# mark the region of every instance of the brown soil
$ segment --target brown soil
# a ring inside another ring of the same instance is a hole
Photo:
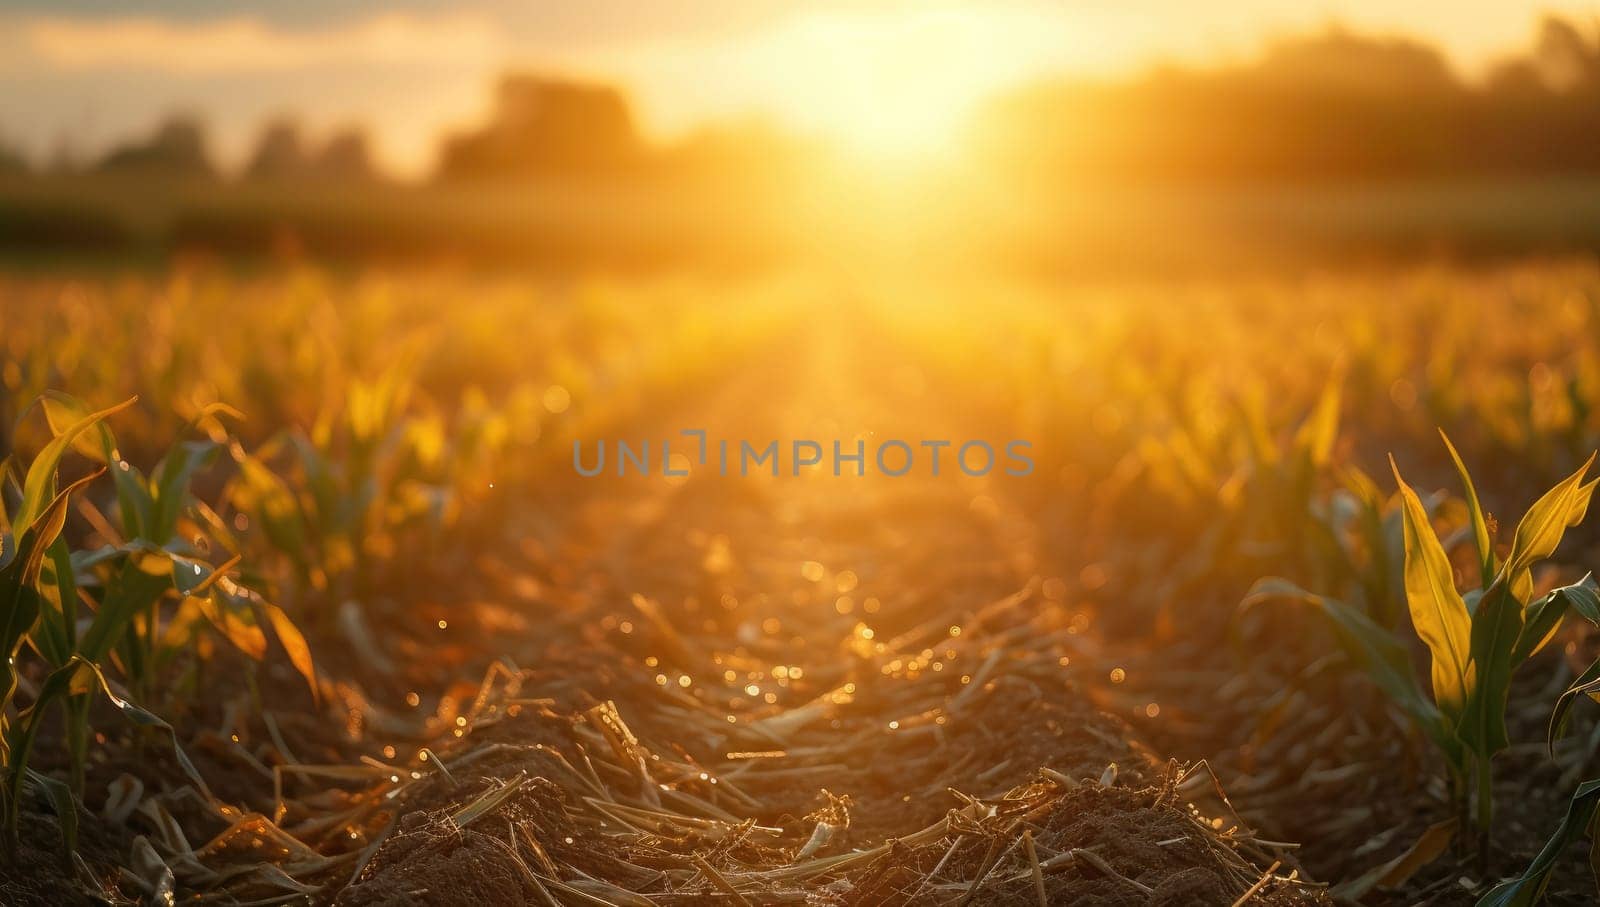
[[[507,570],[539,577],[544,610],[524,635],[501,636],[498,646],[522,671],[518,697],[540,702],[482,716],[441,756],[452,777],[429,771],[397,792],[393,826],[338,903],[577,902],[568,885],[618,904],[635,891],[659,903],[737,902],[728,887],[750,902],[1036,904],[1038,883],[1051,903],[1230,905],[1252,887],[1257,904],[1319,903],[1321,888],[1296,875],[1293,854],[1258,842],[1210,787],[1160,761],[1125,721],[1103,711],[1112,659],[1038,574],[1051,559],[1000,490],[925,478],[909,483],[693,479],[678,487],[651,478],[609,488]],[[509,784],[517,790],[485,817],[457,830],[450,818]],[[608,743],[608,700],[635,743]],[[775,435],[774,416],[749,416],[748,437]],[[775,676],[773,665],[800,666],[794,677]],[[725,401],[718,412],[755,412]]]
[[[1131,635],[1162,603],[1133,575],[1109,583],[1134,600],[1096,600],[1078,583],[1084,553],[1043,528],[1036,503],[1000,478],[729,478],[700,474],[679,485],[654,478],[609,479],[531,500],[492,544],[478,537],[437,576],[414,569],[355,609],[309,628],[326,677],[316,707],[285,671],[216,678],[179,723],[183,741],[225,808],[194,795],[161,745],[113,731],[107,748],[118,755],[92,770],[85,800],[97,811],[123,773],[143,779],[150,805],[119,824],[87,819],[106,844],[82,853],[93,874],[111,881],[143,834],[171,868],[179,897],[349,905],[614,903],[1037,904],[1152,905],[1329,904],[1323,883],[1392,858],[1433,816],[1407,813],[1430,769],[1365,688],[1328,664],[1311,676],[1240,669],[1220,635]],[[727,437],[969,437],[969,421],[911,425],[890,401],[861,402],[848,389],[890,385],[884,374],[799,373],[780,361],[696,410],[628,434],[645,438],[708,424]],[[32,817],[40,830],[25,859],[0,872],[1,890],[19,903],[65,884],[47,818]],[[859,350],[829,358],[871,373],[882,359]],[[807,412],[765,412],[755,400],[808,400]],[[190,854],[156,820],[164,814],[182,828]],[[1360,845],[1395,822],[1405,828],[1373,848]],[[1348,776],[1326,774],[1353,760],[1370,767]],[[1210,759],[1214,771],[1165,761]]]

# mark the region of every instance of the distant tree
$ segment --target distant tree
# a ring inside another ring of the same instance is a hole
[[[1373,38],[1334,27],[1318,35],[1281,40],[1269,46],[1263,60],[1237,75],[1288,90],[1387,95],[1452,92],[1462,87],[1443,55],[1434,47],[1406,38]]]
[[[121,146],[113,150],[100,161],[97,169],[108,172],[127,172],[134,171],[189,176],[212,176],[214,172],[209,159],[204,128],[199,121],[189,117],[177,116],[164,121],[149,138]]]
[[[281,118],[264,125],[244,174],[245,178],[281,182],[326,180],[363,182],[375,179],[375,171],[366,134],[359,127],[345,127],[335,133],[321,146],[313,149],[305,139],[301,127],[293,119]]]
[[[1517,58],[1498,62],[1492,65],[1485,80],[1485,90],[1488,95],[1509,98],[1527,99],[1547,93],[1548,87],[1537,66],[1530,60]]]
[[[989,105],[974,133],[979,152],[998,168],[1045,181],[1099,177],[1216,181],[1381,179],[1460,174],[1600,172],[1600,39],[1564,19],[1545,19],[1531,50],[1497,64],[1482,83],[1460,79],[1437,48],[1413,40],[1365,36],[1336,28],[1320,34],[1274,42],[1254,61],[1214,68],[1163,68],[1128,81],[1051,81],[1014,92]]]
[[[1600,47],[1569,21],[1553,16],[1547,16],[1542,20],[1534,52],[1534,63],[1546,83],[1553,88],[1564,91],[1594,90],[1600,87]]]
[[[308,157],[305,151],[300,127],[297,122],[285,118],[271,121],[264,126],[244,172],[247,179],[276,180],[295,179],[304,177],[308,167]]]
[[[355,182],[371,181],[376,178],[377,170],[373,163],[368,137],[364,131],[357,127],[347,127],[333,134],[316,154],[311,162],[311,170],[321,178]]]
[[[504,76],[497,89],[495,110],[488,124],[477,130],[447,138],[442,149],[439,176],[445,179],[493,177],[526,177],[544,174],[616,174],[638,165],[645,152],[624,97],[614,88],[526,75]]]

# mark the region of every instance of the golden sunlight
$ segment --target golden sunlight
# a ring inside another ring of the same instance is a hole
[[[985,98],[1039,70],[1045,29],[1058,30],[1061,22],[1026,13],[949,7],[867,13],[820,12],[799,17],[772,31],[742,63],[759,93],[783,120],[825,135],[843,148],[873,159],[901,162],[939,157],[950,151],[960,127]],[[996,47],[1010,48],[1006,54],[994,53]]]
[[[1600,0],[1412,0],[1123,0],[588,0],[584,3],[12,0],[0,20],[0,506],[0,904],[555,905],[823,904],[992,907],[1141,903],[1273,907],[1598,904],[1591,865],[1600,826],[1600,477]]]

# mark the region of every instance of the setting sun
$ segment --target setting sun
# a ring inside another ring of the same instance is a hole
[[[847,149],[875,158],[922,158],[948,151],[962,123],[980,101],[1038,68],[1041,22],[1034,17],[956,7],[873,15],[822,13],[799,17],[772,34],[748,63],[752,79],[763,86],[773,108],[784,120],[821,133]],[[995,54],[994,47],[1012,48],[1012,53]]]

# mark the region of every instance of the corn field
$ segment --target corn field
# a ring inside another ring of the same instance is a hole
[[[1590,833],[1600,801],[1599,539],[1588,519],[1600,432],[1600,268],[1558,258],[1503,266],[1390,268],[1321,278],[1085,284],[1022,280],[596,278],[573,282],[378,267],[339,272],[304,265],[260,274],[200,263],[116,275],[17,270],[0,279],[4,543],[0,558],[6,669],[0,681],[5,903],[458,904],[1592,904]],[[887,439],[1027,440],[1028,470],[883,467]],[[782,461],[740,474],[693,450],[699,439],[781,443]],[[605,439],[663,443],[653,470],[614,460],[591,476],[573,465]],[[788,455],[789,438],[864,444],[869,469]]]

